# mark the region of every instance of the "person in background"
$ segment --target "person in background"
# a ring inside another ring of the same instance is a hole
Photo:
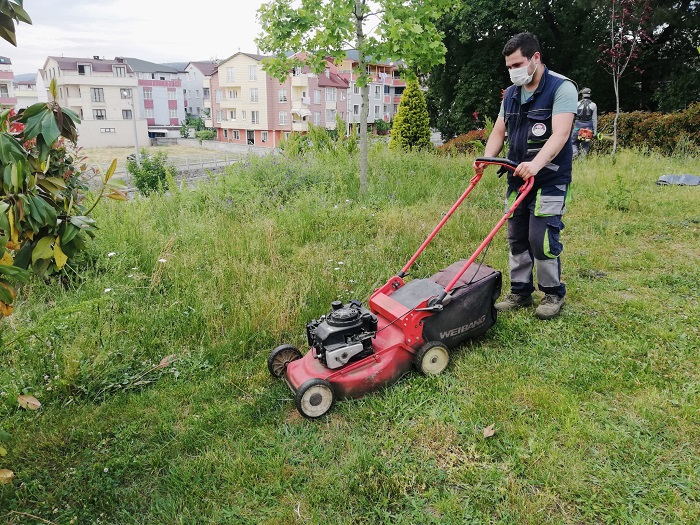
[[[562,220],[572,175],[572,161],[573,155],[570,135],[577,105],[577,88],[573,81],[548,69],[544,64],[538,39],[532,33],[520,33],[511,38],[504,47],[503,54],[513,85],[506,90],[498,117],[486,145],[484,155],[488,157],[498,156],[508,135],[508,158],[519,164],[513,173],[509,173],[506,200],[507,207],[513,202],[524,179],[535,177],[533,188],[508,220],[509,257],[511,293],[494,306],[501,312],[533,305],[532,294],[535,290],[533,275],[535,269],[539,289],[545,294],[534,314],[540,319],[550,319],[559,316],[567,290],[561,279],[561,255],[563,248],[559,235],[564,226]],[[477,173],[483,173],[484,165],[475,161],[474,168]]]
[[[592,141],[597,133],[597,106],[591,99],[591,90],[588,88],[583,88],[579,93],[582,97],[578,103],[574,126],[571,137],[574,157],[580,154],[584,157],[588,154]]]

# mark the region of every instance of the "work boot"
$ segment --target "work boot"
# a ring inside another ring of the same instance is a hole
[[[551,319],[558,316],[565,301],[564,297],[562,296],[551,294],[546,294],[541,301],[535,312],[535,316],[540,319],[545,320]]]
[[[533,303],[532,295],[510,294],[504,298],[504,300],[495,304],[496,311],[503,312],[525,307],[532,305]]]

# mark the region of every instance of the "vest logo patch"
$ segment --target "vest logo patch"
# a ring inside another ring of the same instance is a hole
[[[547,129],[546,125],[542,123],[537,123],[532,126],[532,134],[536,137],[540,137],[542,136],[546,133]]]

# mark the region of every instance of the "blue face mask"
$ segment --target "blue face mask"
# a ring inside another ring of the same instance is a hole
[[[528,74],[529,65],[533,62],[534,56],[530,60],[527,65],[522,67],[509,70],[510,78],[514,85],[519,86],[527,85],[532,81],[534,74],[537,69],[536,66],[532,74]]]

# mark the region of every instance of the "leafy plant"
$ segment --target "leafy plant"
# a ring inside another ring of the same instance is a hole
[[[416,81],[409,81],[404,91],[399,105],[398,112],[394,118],[394,124],[391,137],[390,148],[406,151],[430,149],[432,145],[430,139],[430,123],[425,98]]]
[[[0,38],[2,38],[16,47],[15,22],[23,22],[29,24],[33,24],[28,14],[23,8],[23,0],[4,0],[0,2]]]
[[[44,277],[61,271],[76,254],[85,248],[86,237],[93,237],[97,227],[90,214],[103,195],[118,200],[126,200],[122,182],[111,178],[116,168],[116,158],[102,179],[102,186],[97,198],[88,210],[88,197],[87,178],[97,173],[88,168],[75,145],[78,137],[76,125],[80,120],[70,109],[60,107],[55,101],[57,89],[54,79],[49,90],[54,101],[35,104],[17,113],[8,109],[0,115],[0,319],[12,313],[16,292],[14,283],[28,281],[30,271]]]
[[[375,119],[374,124],[375,129],[378,135],[385,135],[390,131],[391,127],[390,123],[387,122],[382,119]]]
[[[168,181],[169,174],[172,177],[175,170],[168,162],[167,154],[163,152],[159,152],[154,155],[146,154],[142,151],[140,167],[135,160],[129,160],[127,164],[127,170],[130,174],[135,185],[143,195],[148,195],[152,193],[167,190],[169,186]]]
[[[205,130],[196,131],[195,133],[195,137],[199,139],[200,143],[204,140],[214,140],[216,137],[216,132],[213,130],[209,129],[205,129]]]

